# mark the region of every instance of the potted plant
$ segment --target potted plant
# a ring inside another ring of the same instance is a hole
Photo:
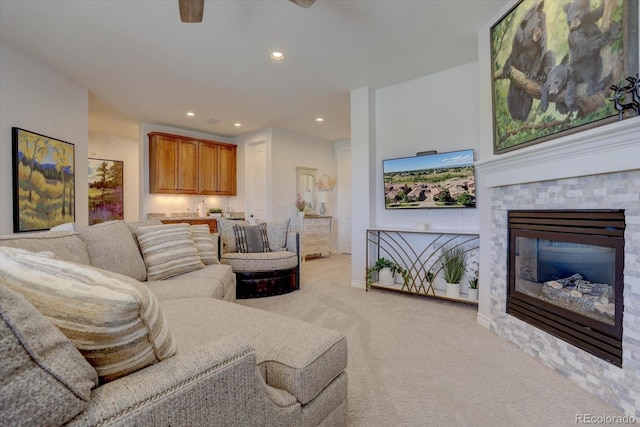
[[[371,284],[374,280],[375,273],[378,273],[378,280],[381,285],[390,286],[394,284],[394,276],[396,273],[401,274],[405,286],[408,282],[409,278],[409,272],[394,262],[383,257],[377,260],[375,264],[367,269],[367,279],[366,288],[369,289]]]
[[[306,207],[306,203],[305,201],[299,193],[297,197],[295,205],[298,212],[298,216],[300,217],[304,217],[304,211]]]
[[[435,297],[435,290],[433,287],[433,280],[434,282],[436,276],[435,275],[430,269],[425,275],[426,279],[429,284],[428,288],[425,290],[425,294],[429,295],[429,290]],[[424,289],[424,285],[422,285],[423,290]]]
[[[469,286],[468,293],[468,299],[476,301],[478,298],[478,280],[479,266],[477,258],[477,252],[470,257],[469,264],[467,270],[472,278],[468,282]]]
[[[460,283],[465,272],[466,268],[466,253],[463,247],[457,246],[452,247],[443,247],[441,252],[442,276],[447,283],[446,296],[452,298],[459,298],[460,294]]]
[[[222,212],[224,211],[220,208],[212,208],[208,210],[208,213],[211,218],[212,217],[217,218],[222,217]]]
[[[468,282],[469,286],[468,293],[468,297],[470,300],[474,300],[474,301],[478,299],[478,287],[477,289],[478,283],[478,278],[476,277],[472,277]]]

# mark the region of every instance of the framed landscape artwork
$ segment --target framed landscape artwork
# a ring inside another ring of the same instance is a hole
[[[95,224],[112,220],[123,220],[123,161],[99,159],[90,159],[88,161],[88,177],[89,225]]]
[[[54,226],[75,221],[75,200],[74,145],[70,143],[15,127],[12,127],[12,157],[14,232],[23,232],[49,229]]]
[[[611,85],[627,85],[626,77],[635,77],[638,72],[638,0],[521,0],[491,28],[491,46],[494,146],[494,153],[498,154],[612,122],[618,120],[618,114],[612,101],[613,91]]]

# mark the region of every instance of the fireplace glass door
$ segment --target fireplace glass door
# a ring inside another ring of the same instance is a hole
[[[515,240],[515,289],[519,292],[609,325],[615,325],[615,269],[616,249],[612,248],[553,240],[518,237]]]
[[[572,344],[619,366],[622,360],[623,275],[624,263],[624,211],[509,211],[509,243],[507,313],[550,333]]]

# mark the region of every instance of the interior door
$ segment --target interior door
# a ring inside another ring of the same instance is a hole
[[[247,169],[247,193],[248,199],[246,204],[248,219],[252,217],[266,220],[269,219],[267,203],[268,197],[268,172],[267,163],[268,159],[267,152],[267,145],[265,140],[262,140],[248,144]]]

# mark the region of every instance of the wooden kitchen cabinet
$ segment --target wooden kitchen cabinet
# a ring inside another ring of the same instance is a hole
[[[201,141],[199,143],[199,158],[200,162],[199,173],[199,194],[212,195],[225,195],[227,196],[236,194],[236,145],[224,144]]]
[[[183,194],[223,195],[228,196],[236,194],[236,146],[234,145],[157,132],[148,133],[149,141],[149,193]]]

